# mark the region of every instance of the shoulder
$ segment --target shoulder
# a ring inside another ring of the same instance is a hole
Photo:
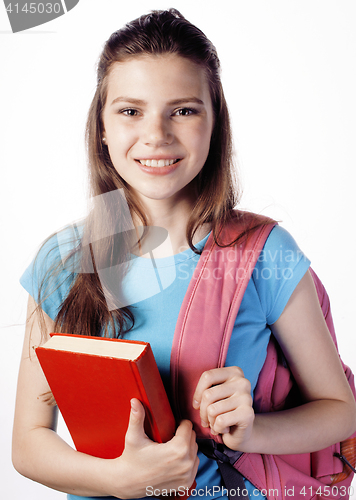
[[[78,254],[77,250],[80,245],[83,229],[83,225],[77,224],[72,224],[49,236],[41,245],[34,258],[22,275],[20,279],[21,284],[37,303],[41,303],[43,309],[53,320],[56,315],[56,311],[62,302],[68,291],[75,275],[78,270]]]
[[[28,271],[36,272],[36,274],[40,272],[45,272],[54,266],[61,266],[62,269],[69,266],[69,262],[67,262],[79,246],[81,241],[83,228],[78,224],[71,224],[56,232],[51,235],[45,240],[41,244],[32,262],[28,268]]]
[[[274,264],[278,262],[279,264],[288,263],[291,261],[298,261],[306,258],[304,254],[291,234],[284,228],[278,225],[276,225],[271,231],[261,252],[260,258],[257,260],[260,262],[265,262]]]
[[[261,301],[262,306],[265,311],[268,324],[272,324],[278,319],[294,290],[310,266],[310,261],[302,251],[290,233],[285,229],[280,226],[275,226],[268,237],[257,261],[252,277],[255,286]]]

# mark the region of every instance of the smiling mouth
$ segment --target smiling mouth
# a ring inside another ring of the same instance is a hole
[[[157,160],[153,159],[147,159],[135,160],[138,162],[142,165],[148,167],[164,167],[172,165],[180,161],[181,159],[179,158],[177,159],[161,159]]]

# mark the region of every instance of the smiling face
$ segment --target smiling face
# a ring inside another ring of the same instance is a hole
[[[147,205],[148,200],[169,200],[175,202],[180,199],[192,197],[188,184],[198,175],[208,156],[214,118],[208,83],[204,70],[200,66],[189,60],[173,54],[166,55],[142,55],[120,62],[115,62],[108,76],[107,97],[102,116],[104,145],[106,143],[114,167],[143,203]]]

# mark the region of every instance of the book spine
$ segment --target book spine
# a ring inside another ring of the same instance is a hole
[[[163,443],[172,439],[175,433],[176,425],[175,420],[161,377],[150,346],[148,345],[143,356],[131,364],[142,396],[141,402],[143,403],[146,411],[147,423],[149,428],[146,432],[150,438],[159,443]],[[196,487],[196,482],[195,480],[187,492],[180,491],[175,494],[170,495],[171,498],[179,498],[179,500],[186,500],[191,496],[192,492]],[[163,500],[164,496],[158,496]]]
[[[139,381],[140,390],[143,398],[142,401],[147,410],[148,424],[152,433],[152,439],[158,442],[167,442],[174,436],[176,424],[164,386],[150,346],[148,344],[145,352],[134,364],[136,375]]]

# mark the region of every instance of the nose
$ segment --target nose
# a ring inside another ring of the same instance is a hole
[[[171,144],[173,136],[169,122],[169,118],[162,116],[157,115],[149,117],[145,123],[143,134],[143,141],[146,145],[155,147],[159,147]]]

